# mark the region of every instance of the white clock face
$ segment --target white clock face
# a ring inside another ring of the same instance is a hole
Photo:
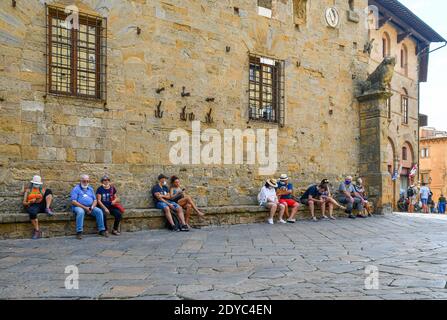
[[[330,7],[326,9],[325,14],[326,21],[329,26],[333,28],[334,28],[338,27],[340,20],[340,16],[338,10],[334,7]]]

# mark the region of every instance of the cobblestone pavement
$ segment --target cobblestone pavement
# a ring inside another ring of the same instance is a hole
[[[0,241],[0,298],[67,298],[100,299],[117,298],[154,299],[377,299],[447,299],[447,219],[440,216],[412,216],[395,214],[363,220],[340,219],[336,221],[300,222],[295,225],[279,225],[271,226],[260,224],[206,228],[188,233],[173,233],[162,230],[124,234],[120,237],[104,239],[94,236],[87,236],[81,241],[68,237],[36,240],[14,240]],[[67,290],[64,286],[66,276],[64,272],[67,265],[76,265],[79,269],[79,290]],[[365,289],[366,270],[369,265],[379,269],[379,290],[369,290]]]

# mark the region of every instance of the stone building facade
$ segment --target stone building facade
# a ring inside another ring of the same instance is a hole
[[[347,1],[276,0],[260,2],[253,0],[145,0],[105,1],[101,0],[45,1],[0,1],[0,186],[0,212],[19,211],[22,188],[33,175],[40,174],[56,196],[56,209],[65,209],[68,204],[68,193],[83,172],[89,174],[94,185],[105,172],[115,181],[125,206],[136,209],[151,207],[149,189],[160,172],[180,177],[200,206],[253,205],[265,177],[259,174],[259,165],[244,164],[234,165],[212,164],[173,165],[168,155],[174,143],[168,138],[171,132],[179,128],[191,132],[192,120],[199,120],[202,130],[213,128],[223,133],[225,129],[277,129],[278,173],[287,172],[297,187],[303,187],[327,177],[335,184],[346,174],[360,175],[360,103],[355,99],[356,87],[381,61],[380,46],[374,46],[370,57],[364,48],[370,37],[380,39],[385,30],[390,37],[391,49],[395,54],[404,44],[408,50],[407,72],[396,67],[388,135],[394,152],[393,166],[399,161],[398,150],[407,142],[414,157],[417,150],[418,60],[415,54],[417,42],[410,36],[397,44],[398,32],[387,23],[370,33],[361,19],[367,0]],[[64,9],[73,4],[79,9],[79,22],[87,37],[73,46],[69,34],[64,30]],[[408,92],[408,124],[401,124],[400,95],[404,87]],[[255,78],[260,69],[273,78],[264,83],[269,89],[258,89]],[[328,24],[326,9],[332,6],[338,10],[339,20],[335,27]],[[257,99],[260,90],[278,107],[273,111]],[[73,55],[77,57],[76,69],[70,60]]]
[[[435,202],[437,202],[441,194],[447,195],[447,132],[438,131],[432,128],[421,128],[420,153],[420,181],[428,184],[433,193],[433,198]]]

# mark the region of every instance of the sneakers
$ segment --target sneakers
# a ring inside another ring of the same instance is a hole
[[[274,223],[273,219],[268,219],[267,222],[269,225],[274,225]]]
[[[45,212],[48,216],[52,217],[50,216],[54,216],[54,213],[51,208],[47,208],[46,210],[45,208]]]
[[[287,222],[285,220],[281,219],[279,221],[280,224],[287,224]]]
[[[324,220],[328,220],[329,218],[328,217],[324,215],[323,218]]]
[[[357,218],[365,219],[368,217],[361,215],[357,215]]]
[[[171,231],[174,232],[180,232],[181,231],[180,228],[177,227],[177,225],[172,225],[171,227]]]
[[[99,236],[106,237],[106,238],[109,237],[108,232],[105,230],[99,232]]]
[[[81,240],[82,240],[82,232],[77,232],[76,237],[76,239]]]
[[[32,237],[33,240],[40,239],[42,236],[42,232],[38,230],[33,230]]]
[[[330,218],[331,220],[335,220],[337,219],[333,216],[331,216]]]
[[[288,218],[287,223],[294,224],[296,223],[296,219],[289,219]]]
[[[313,222],[317,222],[319,220],[315,217],[313,217],[312,220]]]
[[[356,218],[352,213],[350,214],[349,214],[348,218],[351,219],[356,219]]]
[[[190,229],[187,225],[183,225],[180,227],[180,231],[183,232],[189,232],[190,230]]]

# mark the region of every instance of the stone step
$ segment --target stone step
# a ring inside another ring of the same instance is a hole
[[[265,222],[267,215],[267,210],[262,207],[255,205],[250,206],[236,206],[206,207],[200,209],[207,214],[204,219],[199,219],[195,214],[191,218],[191,225],[200,227],[215,225],[226,225],[243,224]],[[122,232],[132,232],[153,229],[165,228],[166,220],[161,210],[157,209],[130,209],[125,212],[121,225]],[[75,223],[74,214],[67,212],[57,212],[54,216],[50,217],[45,214],[41,214],[38,216],[40,228],[44,237],[67,236],[75,234]],[[28,214],[24,213],[2,213],[0,216],[0,239],[12,239],[29,238],[32,230]],[[94,219],[87,217],[84,224],[84,234],[96,233],[96,223]],[[309,210],[304,206],[301,205],[297,219],[308,219],[310,216]],[[113,222],[113,217],[108,216],[108,224],[110,229]],[[335,210],[336,216],[345,215],[344,212]],[[317,210],[317,215],[321,214]]]

